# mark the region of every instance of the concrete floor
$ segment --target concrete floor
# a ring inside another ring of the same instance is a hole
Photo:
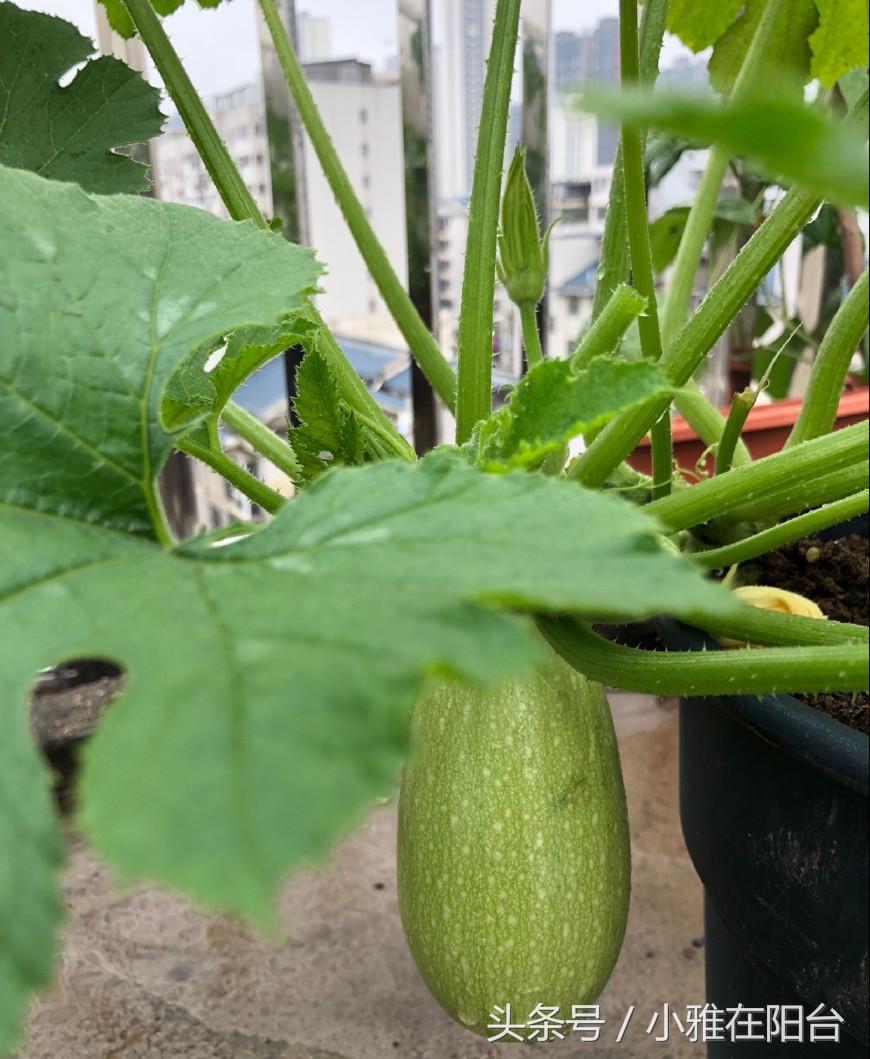
[[[284,890],[280,902],[286,941],[269,943],[230,919],[199,914],[183,901],[151,886],[122,892],[113,885],[106,869],[79,837],[72,835],[63,889],[69,915],[55,988],[34,1004],[18,1059],[378,1059],[487,1059],[512,1054],[510,1048],[489,1044],[454,1025],[427,993],[408,954],[398,918],[394,875],[395,811],[391,805],[377,809],[360,831],[337,849],[329,870],[297,876]],[[676,1012],[703,1001],[701,895],[679,833],[676,797],[676,713],[673,704],[621,693],[612,697],[625,774],[633,841],[633,896],[626,941],[620,960],[600,1003],[606,1022],[599,1043],[582,1043],[570,1032],[562,1043],[528,1045],[558,1059],[585,1056],[672,1059],[703,1055],[703,1047],[681,1038],[659,1043],[646,1031],[653,1013],[668,1002]],[[614,1041],[630,1004],[637,1008],[622,1044]]]

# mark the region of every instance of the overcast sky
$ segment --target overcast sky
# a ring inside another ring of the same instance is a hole
[[[258,51],[256,27],[256,0],[230,0],[214,10],[202,10],[189,0],[178,12],[164,21],[167,30],[182,58],[197,89],[206,96],[227,91],[253,80],[258,66]],[[333,48],[337,56],[355,56],[382,66],[396,51],[396,0],[297,0],[297,10],[329,18],[332,25]],[[599,19],[617,12],[618,0],[553,0],[553,29],[585,30],[594,26]],[[16,0],[19,6],[59,15],[73,22],[89,37],[95,38],[96,24],[92,0]],[[682,49],[676,42],[670,42],[665,51],[666,61]]]

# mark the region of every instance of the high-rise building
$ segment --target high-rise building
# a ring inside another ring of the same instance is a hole
[[[433,101],[435,113],[435,127],[438,197],[443,200],[461,198],[470,194],[484,81],[496,0],[442,0],[436,35],[437,46],[433,64]]]
[[[305,11],[299,11],[296,18],[298,55],[302,62],[316,62],[332,58],[332,28],[330,20],[326,17],[313,15]]]
[[[557,100],[561,100],[589,84],[617,84],[619,80],[619,47],[618,18],[604,18],[591,30],[582,34],[562,30],[555,35],[555,50],[554,86]],[[619,139],[618,127],[604,122],[597,122],[595,165],[606,166],[613,164]]]

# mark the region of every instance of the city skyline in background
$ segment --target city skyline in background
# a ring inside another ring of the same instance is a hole
[[[428,156],[428,192],[414,201],[426,232],[406,213],[407,158],[418,156],[420,142],[406,143],[396,21],[397,0],[367,0],[364,18],[349,0],[296,0],[297,48],[312,95],[360,203],[399,280],[407,288],[413,267],[429,291],[423,311],[448,361],[455,359],[468,228],[468,209],[485,70],[496,0],[432,0],[431,69],[431,152]],[[279,219],[287,237],[313,247],[325,269],[314,301],[340,347],[385,414],[410,441],[414,432],[409,351],[347,227],[307,136],[294,139],[291,101],[271,45],[260,24],[256,0],[236,0],[213,11],[189,3],[163,23],[248,190],[265,216]],[[541,173],[549,179],[538,188],[542,212],[561,219],[550,240],[548,303],[540,318],[541,341],[550,357],[569,357],[591,315],[602,235],[619,129],[577,109],[571,95],[583,82],[619,83],[617,0],[592,0],[571,23],[563,17],[566,9],[577,15],[579,5],[556,1],[551,26],[546,134],[540,142]],[[165,103],[168,118],[163,133],[149,142],[154,196],[226,216],[228,212],[179,116]],[[523,372],[520,317],[501,286],[496,285],[492,333],[493,377],[498,401]],[[264,364],[236,393],[236,400],[279,434],[286,430],[288,389],[283,359]],[[212,529],[253,512],[247,499],[199,463],[189,462],[198,521]],[[705,151],[687,151],[660,187],[650,189],[651,214],[692,199],[705,162]],[[18,0],[24,6],[67,17],[109,51],[118,48],[91,0]],[[282,492],[292,486],[229,430],[222,440],[232,458]],[[665,48],[670,81],[687,85],[699,74],[707,85],[705,61]],[[520,73],[515,74],[504,163],[525,133]],[[441,410],[432,437],[443,442],[452,439],[452,418]],[[119,53],[138,68],[148,58],[139,44]],[[146,64],[146,77],[159,86],[160,79]]]
[[[180,55],[197,90],[205,96],[225,94],[256,80],[259,75],[259,47],[257,35],[258,6],[256,0],[231,0],[214,9],[202,9],[190,0],[164,21],[166,29]],[[379,71],[392,69],[397,51],[396,9],[395,0],[366,0],[364,7],[356,0],[297,0],[297,12],[329,19],[333,54],[337,58],[357,58],[370,63]],[[565,32],[585,33],[593,29],[602,18],[617,17],[619,0],[586,0],[582,5],[573,0],[553,0],[551,25],[554,33]],[[93,0],[17,0],[18,6],[60,16],[72,22],[87,36],[96,41],[96,23]],[[662,66],[669,66],[674,60],[692,54],[676,38],[666,35],[662,55]],[[433,45],[438,46],[443,40],[440,6],[446,0],[433,0]],[[160,84],[159,76],[152,70],[147,73],[151,81]],[[210,46],[207,50],[200,47],[206,34]]]

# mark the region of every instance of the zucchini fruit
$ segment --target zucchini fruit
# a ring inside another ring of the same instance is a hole
[[[611,974],[623,940],[630,890],[630,850],[624,791],[611,715],[601,686],[583,677],[548,649],[548,663],[532,676],[488,691],[456,681],[432,680],[414,709],[409,757],[403,775],[399,804],[398,887],[400,914],[411,952],[423,979],[437,1000],[456,1021],[482,1036],[490,1036],[493,1010],[510,1002],[513,1021],[523,1024],[538,1004],[560,1007],[559,1018],[570,1019],[572,1005],[593,1003]]]

